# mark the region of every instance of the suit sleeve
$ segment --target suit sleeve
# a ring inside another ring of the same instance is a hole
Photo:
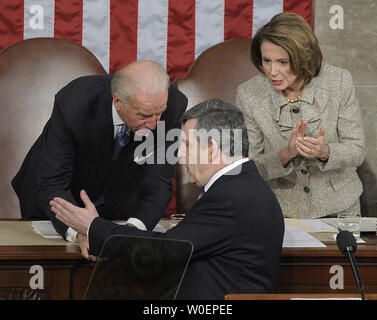
[[[169,204],[171,199],[175,169],[177,152],[175,147],[179,138],[180,126],[180,118],[185,111],[187,106],[187,97],[172,85],[169,89],[168,113],[165,119],[165,135],[157,136],[155,140],[154,157],[154,164],[146,164],[146,173],[141,184],[141,193],[143,198],[138,207],[134,216],[142,221],[148,230],[152,230],[161,218]],[[162,139],[166,142],[163,144],[160,143]],[[170,139],[174,137],[175,135],[176,139]]]
[[[330,157],[326,163],[321,163],[320,168],[321,170],[326,171],[350,167],[357,167],[361,165],[365,157],[366,152],[365,139],[362,123],[360,110],[355,96],[355,92],[353,84],[352,77],[348,71],[343,70],[342,88],[340,89],[340,93],[342,96],[341,104],[339,110],[337,126],[338,138],[338,142],[329,142],[328,145],[330,149]]]
[[[44,211],[48,215],[57,231],[65,238],[65,234],[67,230],[67,226],[55,218],[55,214],[50,209],[49,201],[55,196],[60,197],[76,205],[77,204],[71,193],[70,185],[74,169],[75,147],[74,140],[68,127],[63,113],[60,107],[57,98],[54,103],[54,107],[47,132],[42,143],[42,148],[41,159],[37,171],[37,194],[38,200]]]
[[[231,199],[227,199],[224,194],[221,202],[217,197],[207,201],[203,206],[197,206],[197,209],[192,210],[180,224],[164,233],[149,231],[143,231],[124,225],[119,225],[111,221],[98,217],[94,219],[89,229],[88,238],[89,236],[89,248],[92,255],[98,256],[105,242],[110,236],[119,235],[157,238],[181,240],[185,240],[191,242],[194,248],[193,258],[197,258],[219,254],[228,247],[230,242],[234,241],[232,234],[238,231],[235,227],[236,213],[236,207],[234,203]]]

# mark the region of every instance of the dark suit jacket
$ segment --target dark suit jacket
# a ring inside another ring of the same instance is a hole
[[[277,286],[278,274],[284,231],[284,221],[280,206],[275,196],[259,174],[253,161],[242,164],[242,173],[235,175],[225,175],[219,178],[201,198],[192,207],[183,221],[175,227],[164,233],[142,231],[126,226],[120,226],[110,221],[105,220],[99,217],[94,219],[89,229],[89,245],[91,254],[99,255],[102,245],[109,236],[120,234],[186,240],[192,242],[194,249],[192,257],[178,293],[177,299],[223,299],[227,293],[273,293]]]
[[[116,160],[112,161],[114,139],[112,113],[111,75],[97,75],[78,78],[70,83],[56,94],[53,112],[42,133],[28,153],[19,171],[12,181],[12,185],[20,201],[21,214],[23,218],[42,219],[50,218],[57,231],[64,237],[67,227],[55,218],[55,214],[50,211],[49,201],[56,196],[61,197],[75,204],[83,205],[79,195],[80,190],[85,189],[93,201],[104,195],[106,203],[97,208],[101,216],[112,219],[134,217],[139,218],[149,230],[159,221],[170,200],[175,166],[169,164],[141,165],[134,162],[134,149],[143,142],[133,141],[134,133],[130,135],[129,143],[123,148]],[[162,114],[161,121],[165,121],[166,132],[173,128],[180,128],[180,118],[187,106],[187,98],[174,86],[169,87],[168,105],[166,111]],[[172,142],[168,142],[162,148],[163,155]],[[157,143],[155,143],[153,157],[157,152]],[[154,134],[155,140],[158,134]]]

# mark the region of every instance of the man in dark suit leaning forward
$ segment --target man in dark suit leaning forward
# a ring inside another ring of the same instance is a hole
[[[175,166],[172,162],[157,163],[157,153],[164,153],[173,141],[160,145],[156,144],[158,124],[164,123],[166,133],[170,129],[180,130],[180,118],[187,106],[187,98],[177,89],[169,84],[169,77],[161,65],[151,61],[136,61],[127,66],[114,75],[98,75],[82,77],[74,80],[56,94],[53,111],[42,133],[26,156],[21,168],[12,181],[12,185],[20,200],[22,218],[41,219],[50,218],[55,228],[65,239],[75,241],[76,231],[57,220],[50,210],[49,201],[55,197],[60,197],[76,205],[83,205],[80,196],[80,190],[85,189],[95,205],[100,216],[107,219],[128,219],[129,223],[143,230],[152,230],[162,216],[171,199],[172,183]],[[136,154],[139,146],[147,143],[140,137],[149,131],[151,150],[146,154]],[[78,233],[77,238],[84,256],[89,259],[87,239]]]
[[[242,113],[235,107],[218,99],[213,99],[204,102],[187,111],[183,117],[183,131],[181,135],[178,156],[187,169],[191,180],[203,188],[204,193],[192,207],[182,222],[165,233],[143,231],[126,226],[122,226],[99,217],[94,206],[85,192],[81,190],[81,196],[86,208],[79,208],[60,198],[54,198],[50,203],[57,218],[83,234],[88,234],[90,252],[94,255],[98,255],[106,239],[115,234],[154,237],[170,239],[183,239],[192,242],[194,249],[193,254],[177,296],[180,299],[223,299],[227,293],[273,293],[277,286],[279,265],[284,231],[284,222],[280,206],[272,191],[260,176],[254,162],[248,159],[248,137]]]

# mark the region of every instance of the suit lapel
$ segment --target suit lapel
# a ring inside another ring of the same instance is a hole
[[[136,147],[140,142],[134,141],[134,134],[132,131],[130,134],[129,141],[126,146],[122,148],[116,160],[112,162],[111,168],[104,191],[105,194],[119,179],[126,177],[128,179],[133,180],[133,176],[139,176],[139,169],[140,169],[138,164],[134,162],[134,151]]]

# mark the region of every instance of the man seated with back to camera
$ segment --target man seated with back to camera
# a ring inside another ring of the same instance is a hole
[[[84,235],[88,234],[90,254],[98,256],[106,239],[113,235],[126,235],[172,239],[189,240],[193,245],[193,254],[177,296],[178,299],[223,299],[227,293],[273,293],[277,286],[278,274],[284,230],[284,221],[279,203],[271,190],[261,177],[253,161],[248,159],[248,137],[242,113],[235,107],[218,99],[213,99],[201,103],[186,112],[182,118],[183,130],[178,151],[178,160],[186,166],[191,181],[203,188],[204,193],[190,209],[183,221],[165,233],[141,230],[109,221],[98,216],[96,209],[83,189],[80,194],[86,208],[80,208],[60,198],[55,198],[50,202],[51,208],[58,219]]]

